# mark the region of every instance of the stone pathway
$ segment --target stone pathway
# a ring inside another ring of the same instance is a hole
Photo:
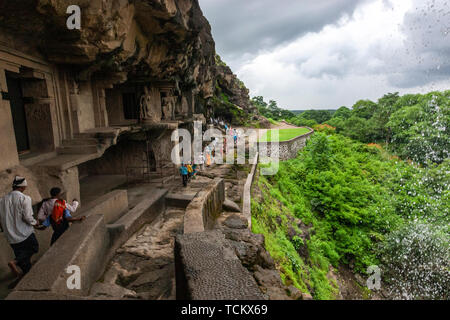
[[[183,231],[183,223],[184,209],[168,208],[165,212],[156,218],[154,222],[143,227],[139,232],[134,235],[119,249],[107,268],[103,278],[92,287],[90,298],[111,299],[132,299],[155,300],[172,300],[176,298],[175,284],[174,247],[174,237]]]
[[[174,253],[174,247],[175,235],[183,233],[183,221],[185,209],[168,207],[165,212],[158,216],[153,223],[147,225],[134,235],[118,250],[109,264],[103,277],[91,288],[89,299],[111,299],[172,300],[176,299]],[[225,179],[227,197],[239,204],[242,196],[243,185],[249,172],[231,165],[214,165],[208,168],[194,179],[193,178],[185,189],[182,185],[181,179],[175,180],[168,189],[172,193],[180,195],[190,195],[195,194],[201,190],[214,178],[219,177]]]

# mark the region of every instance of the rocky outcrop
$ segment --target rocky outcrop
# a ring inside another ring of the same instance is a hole
[[[241,212],[241,208],[236,203],[231,200],[227,199],[226,198],[223,204],[223,207],[225,211],[232,212]]]
[[[240,215],[228,213],[221,218],[219,230],[224,234],[226,239],[245,268],[250,271],[259,287],[267,299],[274,300],[295,300],[308,299],[309,297],[303,294],[296,288],[292,286],[288,287],[283,284],[274,261],[264,247],[264,235],[253,234],[248,228],[248,221]]]
[[[215,95],[211,102],[213,106],[215,115],[221,117],[234,124],[242,124],[250,120],[257,112],[251,103],[249,95],[249,91],[244,84],[221,59],[220,56],[216,55],[215,62],[215,76],[216,82],[215,91]]]
[[[247,111],[251,110],[251,106],[248,87],[246,88],[245,84],[234,74],[230,67],[225,64],[217,54],[216,59],[216,66],[215,71],[218,88],[225,94],[229,97],[230,102]]]
[[[217,97],[224,93],[233,107],[247,111],[251,109],[247,88],[220,59],[216,62],[215,44],[211,34],[211,27],[201,11],[198,0],[82,0],[72,1],[42,0],[24,0],[19,2],[15,1],[1,1],[0,6],[0,29],[1,33],[0,42],[35,56],[38,54],[43,58],[58,65],[70,65],[78,79],[85,80],[92,76],[123,82],[129,79],[138,80],[142,82],[169,81],[176,84],[178,90],[191,92],[196,102],[196,113],[206,113],[209,105],[209,115],[214,113],[211,108],[217,107]],[[69,16],[66,12],[68,5],[80,5],[82,18],[80,30],[68,30],[66,23]]]

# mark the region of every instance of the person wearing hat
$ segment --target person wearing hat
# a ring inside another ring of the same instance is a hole
[[[63,190],[57,187],[53,187],[50,191],[51,198],[43,200],[40,208],[38,212],[38,220],[46,228],[52,226],[54,232],[51,239],[51,245],[53,245],[69,228],[71,222],[81,222],[85,220],[85,216],[74,218],[72,217],[71,213],[75,213],[79,205],[79,203],[75,198],[71,204],[67,203],[63,198],[65,194]]]
[[[34,228],[38,226],[38,222],[33,218],[32,202],[31,198],[23,193],[27,187],[27,182],[25,178],[16,175],[12,187],[13,191],[1,198],[0,199],[0,230],[5,233],[6,238],[13,250],[15,255],[15,260],[9,262],[8,265],[12,272],[19,278],[20,278],[31,270],[31,259],[32,255],[38,253],[39,249],[39,245],[34,232]]]

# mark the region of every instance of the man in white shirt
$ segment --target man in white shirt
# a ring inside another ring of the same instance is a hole
[[[0,228],[4,233],[14,252],[16,259],[8,263],[8,265],[14,274],[19,278],[30,271],[31,267],[31,256],[39,251],[39,245],[34,233],[34,227],[38,226],[38,222],[33,218],[32,201],[30,197],[23,194],[27,186],[27,182],[25,178],[16,176],[13,182],[13,191],[7,195],[0,199]]]

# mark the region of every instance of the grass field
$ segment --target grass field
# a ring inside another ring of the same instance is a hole
[[[309,132],[309,129],[305,128],[293,128],[291,129],[279,129],[279,141],[287,141],[299,136],[300,136]],[[258,140],[261,142],[271,142],[272,140],[272,131],[274,130],[268,130],[265,135],[264,135]]]

